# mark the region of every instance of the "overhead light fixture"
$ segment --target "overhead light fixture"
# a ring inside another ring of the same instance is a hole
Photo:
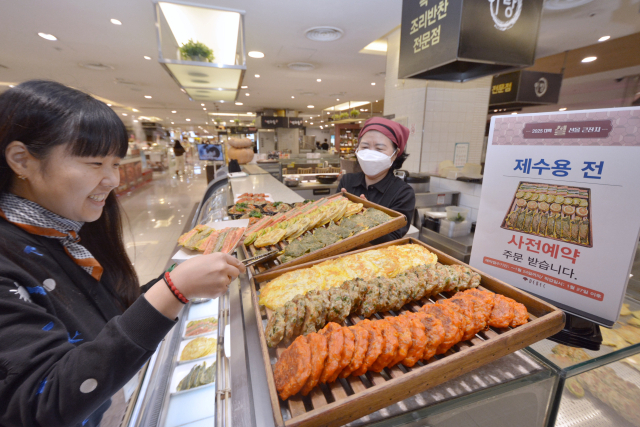
[[[224,103],[224,100],[221,100],[218,102],[223,103]]]
[[[310,122],[310,125],[313,125],[313,122]]]
[[[325,42],[334,41],[342,37],[344,31],[336,27],[324,26],[319,26],[310,28],[305,31],[305,36],[309,39],[315,41],[320,41]]]
[[[123,116],[127,116],[129,114],[125,113],[122,113]]]
[[[219,100],[234,102],[246,68],[246,51],[244,47],[244,11],[203,6],[197,6],[176,2],[160,1],[155,3],[157,32],[158,61],[191,99],[197,101],[219,102]],[[183,58],[177,49],[169,47],[165,40],[172,40],[171,45],[182,46],[190,40],[197,40],[215,52],[215,58],[213,62],[200,61],[195,58]]]
[[[132,121],[137,123],[139,121],[135,119]]]
[[[321,82],[322,80],[318,78],[317,81],[317,82]]]
[[[171,122],[171,124],[174,124],[174,122]]]
[[[251,51],[247,53],[249,57],[260,59],[258,58],[264,58],[264,53],[257,51]]]
[[[260,78],[260,75],[259,74],[255,74],[254,77],[256,78]]]
[[[241,86],[241,89],[248,89],[248,86],[244,85],[245,86]]]
[[[519,113],[515,112],[510,113],[513,115],[517,115]]]
[[[206,111],[207,110],[206,107],[203,107],[203,110]]]
[[[201,103],[201,106],[203,107],[206,105],[203,103]]]
[[[144,97],[148,99],[151,99],[153,97],[149,95],[145,95]]]
[[[235,102],[235,105],[239,105],[240,106],[244,104],[241,102]]]
[[[580,62],[585,63],[587,63],[595,61],[598,58],[594,56],[589,56],[591,57],[586,57]]]
[[[142,57],[146,60],[151,60],[152,58],[148,56],[144,56]]]
[[[560,107],[559,111],[565,111],[568,109],[565,107],[561,108]]]
[[[178,112],[176,110],[172,110],[171,113],[175,113],[174,114]]]
[[[113,105],[109,103],[105,105],[107,105],[107,106],[111,107]],[[12,87],[14,86],[9,86]]]
[[[375,103],[376,101],[376,103],[380,101],[376,100]]]
[[[374,86],[377,84],[374,82],[372,82],[371,85]]]
[[[315,108],[314,105],[308,105],[307,108],[311,108],[309,109]]]
[[[323,126],[320,126],[320,129],[323,129]]]
[[[140,111],[134,108],[131,110],[134,112],[138,112]]]
[[[50,34],[39,32],[41,33],[38,33],[39,36],[47,40],[54,41],[58,40],[57,39],[56,37]]]
[[[188,122],[192,120],[190,118],[186,118],[187,123]]]
[[[122,25],[121,21],[120,21],[116,19],[111,19],[110,22],[115,25]]]
[[[340,99],[336,99],[336,101],[340,101]]]
[[[598,42],[603,42],[610,39],[610,36],[606,35],[608,36],[603,36],[598,39]]]
[[[296,96],[291,96],[292,99],[296,98],[294,97]]]
[[[245,96],[250,96],[250,94],[249,93],[245,93]]]

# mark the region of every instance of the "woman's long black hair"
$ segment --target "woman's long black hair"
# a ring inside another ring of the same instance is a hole
[[[109,155],[125,157],[128,146],[128,136],[124,125],[115,112],[102,102],[85,93],[51,81],[33,80],[22,83],[0,95],[0,194],[9,192],[12,181],[17,178],[6,161],[6,148],[13,141],[21,141],[33,156],[45,163],[51,149],[67,143],[69,151],[72,155],[86,157],[103,157]],[[115,195],[112,191],[105,201],[103,212],[98,220],[84,224],[80,232],[81,242],[92,254],[104,269],[101,282],[111,287],[117,296],[119,305],[124,309],[131,305],[140,294],[138,278],[124,247],[123,238],[123,228],[119,204]]]

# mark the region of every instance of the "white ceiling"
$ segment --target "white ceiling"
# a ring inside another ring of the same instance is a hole
[[[201,4],[245,10],[246,49],[264,52],[265,59],[248,58],[244,84],[250,89],[241,91],[238,98],[242,106],[206,103],[204,112],[199,102],[191,102],[158,63],[153,4],[150,0],[22,0],[3,2],[0,22],[0,91],[6,89],[2,82],[16,83],[35,78],[53,79],[86,91],[113,102],[119,113],[128,112],[125,122],[137,115],[160,117],[167,126],[173,121],[177,124],[202,125],[208,120],[206,113],[218,108],[224,112],[252,112],[264,108],[281,108],[297,110],[307,114],[319,114],[322,109],[343,101],[372,101],[383,98],[386,57],[357,53],[367,45],[400,25],[402,0],[326,0],[313,2],[306,0],[202,0]],[[538,46],[538,57],[592,44],[603,34],[619,37],[640,31],[639,0],[548,0],[554,3],[576,7],[566,10],[544,10]],[[344,29],[344,36],[335,42],[315,42],[304,38],[305,29],[316,26],[332,26]],[[309,62],[317,66],[313,71],[291,71],[285,65],[295,61]],[[79,65],[85,63],[102,63],[114,68],[102,71],[88,70]],[[54,34],[59,40],[48,41],[38,37],[37,32]],[[121,20],[122,26],[110,24],[112,18]],[[144,60],[145,54],[153,60]],[[132,114],[133,107],[140,112]]]

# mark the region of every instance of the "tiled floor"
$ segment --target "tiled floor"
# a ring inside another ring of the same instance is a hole
[[[200,173],[200,168],[196,166],[195,171],[190,166],[187,173],[179,178],[167,172],[163,173],[154,173],[154,178],[152,182],[128,195],[123,195],[119,199],[126,214],[125,221],[124,239],[127,250],[142,284],[159,276],[171,256],[178,239],[195,204],[199,202],[204,194],[207,185],[204,171]]]

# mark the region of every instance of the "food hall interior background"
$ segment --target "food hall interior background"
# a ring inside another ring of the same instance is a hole
[[[229,138],[249,138],[257,151],[254,162],[283,181],[288,176],[303,177],[295,192],[303,196],[335,191],[336,183],[322,184],[315,179],[327,167],[351,171],[354,167],[354,146],[360,126],[370,116],[392,116],[410,129],[405,170],[428,180],[419,193],[447,194],[447,203],[467,208],[470,224],[477,220],[489,121],[494,116],[551,111],[619,107],[640,104],[640,3],[636,0],[546,0],[543,12],[534,65],[527,70],[564,74],[557,102],[545,105],[504,107],[490,104],[496,90],[492,76],[456,83],[398,78],[402,1],[320,2],[238,0],[205,1],[206,5],[246,10],[244,25],[246,50],[256,54],[246,57],[246,69],[232,100],[194,100],[159,63],[155,10],[152,2],[119,0],[86,2],[29,0],[4,4],[0,16],[0,92],[30,78],[52,79],[88,92],[110,105],[127,126],[131,145],[120,171],[119,199],[129,219],[124,241],[142,284],[158,276],[168,263],[196,205],[204,201],[209,182],[222,162],[199,159],[197,144],[226,143]],[[449,391],[445,386],[434,394],[451,399],[451,407],[428,420],[439,426],[516,425],[540,418],[551,405],[543,391],[551,387],[550,369],[514,357],[509,366],[514,368],[493,384],[513,405],[506,411],[504,401],[484,390],[476,394],[459,385]],[[557,426],[586,425],[620,425],[628,425],[608,408],[559,390],[567,409],[558,416]],[[425,226],[424,215],[415,223],[416,234],[443,250],[449,247],[464,260],[473,245],[472,228],[452,238]],[[640,255],[636,255],[627,295],[640,299]],[[266,127],[260,118],[303,119],[300,127]],[[172,145],[177,138],[185,148],[185,168],[181,170]],[[599,356],[610,357],[617,349],[604,346]],[[313,142],[329,141],[329,150],[318,150]],[[551,347],[537,348],[546,357]],[[480,387],[473,377],[467,386]],[[517,404],[527,405],[524,417]],[[328,27],[321,31],[306,31],[319,26]],[[567,367],[570,377],[579,375]]]

